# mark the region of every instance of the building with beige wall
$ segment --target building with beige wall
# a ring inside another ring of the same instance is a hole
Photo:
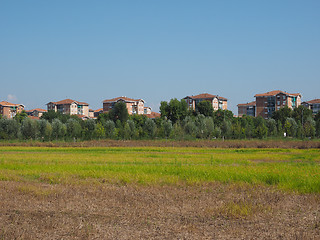
[[[103,101],[103,112],[107,112],[111,110],[117,102],[124,102],[126,105],[129,115],[136,114],[144,114],[145,112],[145,105],[144,107],[145,101],[142,99],[134,99],[126,97],[116,97],[118,98],[108,99]],[[150,111],[151,113],[151,109],[150,107]]]
[[[47,111],[52,110],[56,112],[58,112],[69,115],[82,115],[88,117],[89,117],[89,104],[84,102],[81,102],[70,99],[67,99],[56,102],[50,102],[46,104],[47,106]]]
[[[266,93],[258,94],[255,95],[256,101],[256,112],[255,116],[260,116],[266,119],[272,117],[273,112],[278,110],[282,107],[287,106],[291,109],[293,109],[301,104],[301,94],[299,93],[288,93],[283,91],[277,90],[273,91],[267,92]]]
[[[219,110],[217,109],[226,110],[227,108],[227,99],[223,97],[216,95],[209,94],[207,93],[203,93],[203,94],[188,96],[184,98],[186,101],[188,105],[189,109],[191,109],[195,110],[198,103],[202,101],[209,101],[212,105],[214,110]]]
[[[6,101],[2,101],[1,103],[0,101],[0,115],[9,119],[9,118],[13,118],[17,113],[21,113],[24,109],[24,105],[20,104],[14,104]]]

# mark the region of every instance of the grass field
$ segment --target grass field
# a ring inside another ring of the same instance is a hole
[[[311,149],[253,148],[235,148],[146,147],[43,147],[1,146],[0,151],[0,239],[320,239],[320,150],[316,148]]]
[[[240,182],[258,185],[271,185],[281,189],[296,191],[302,193],[320,193],[320,151],[316,149],[248,149],[171,148],[142,147],[128,148],[69,148],[19,147],[0,147],[0,180],[7,181],[28,181],[43,182],[53,184],[61,183],[66,184],[101,183],[105,182],[125,184],[129,183],[148,184],[198,184],[218,181],[223,183]]]

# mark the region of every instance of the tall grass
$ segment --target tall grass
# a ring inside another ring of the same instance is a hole
[[[235,182],[244,182],[257,185],[269,185],[281,189],[306,193],[320,193],[320,151],[316,149],[233,149],[154,147],[112,148],[57,148],[35,147],[0,147],[0,181],[31,181],[68,184],[91,184],[97,182],[107,182],[123,184],[131,183],[148,184],[198,184],[217,181],[226,183]]]

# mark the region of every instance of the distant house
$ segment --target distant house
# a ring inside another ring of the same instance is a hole
[[[255,113],[256,103],[255,101],[252,102],[243,104],[239,104],[237,105],[238,109],[238,117],[242,117],[244,115],[251,116],[255,117]]]
[[[223,97],[216,95],[209,94],[207,93],[203,93],[203,94],[188,96],[184,98],[186,101],[188,105],[189,109],[191,109],[195,110],[197,106],[198,103],[202,101],[209,101],[212,105],[214,110],[219,110],[217,109],[226,110],[227,108],[227,99]]]
[[[152,113],[152,111],[151,107],[144,107],[144,114],[148,114],[147,115]]]
[[[24,109],[24,105],[20,104],[14,104],[6,101],[2,101],[1,103],[0,101],[0,115],[1,115],[7,118],[13,118],[17,113],[21,113]]]
[[[94,110],[93,109],[89,109],[89,116],[90,118],[94,118]]]
[[[38,117],[40,118],[43,114],[43,113],[47,112],[47,110],[38,108],[30,110],[28,110],[24,111],[28,114],[28,116]]]
[[[161,116],[161,114],[156,112],[152,112],[148,114],[145,114],[147,118],[154,119],[162,117]]]
[[[102,112],[103,114],[103,108],[101,108],[94,111],[94,117],[97,118]]]
[[[144,114],[145,110],[144,103],[146,102],[142,99],[134,99],[122,96],[123,97],[112,98],[114,99],[108,99],[103,101],[103,112],[107,112],[114,108],[114,105],[118,102],[124,102],[126,105],[129,115],[138,114]]]
[[[299,93],[288,93],[283,91],[277,90],[273,91],[271,91],[266,93],[258,94],[255,95],[256,101],[256,116],[261,116],[266,119],[271,117],[273,113],[273,112],[278,110],[282,107],[287,106],[292,109],[299,106],[301,103],[301,94]]]
[[[89,117],[89,104],[84,102],[81,102],[70,99],[67,99],[56,102],[50,102],[46,104],[47,106],[48,111],[51,110],[55,111],[56,112],[60,112],[64,114],[73,115],[83,115],[87,117]]]
[[[319,111],[320,113],[320,99],[314,99],[309,101],[303,102],[302,101],[302,105],[308,108],[309,109],[311,109],[314,115],[318,113]]]

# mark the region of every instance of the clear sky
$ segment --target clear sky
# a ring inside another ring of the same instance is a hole
[[[0,0],[0,99],[24,104],[28,110],[36,107],[45,108],[46,103],[67,98],[88,102],[93,109],[102,108],[102,100],[122,96],[144,99],[155,111],[159,111],[160,101],[208,92],[228,98],[229,109],[237,113],[236,105],[254,100],[254,95],[272,90],[282,90],[293,93],[300,92],[305,100],[320,98],[320,0],[313,0],[197,0],[110,0],[56,0],[52,1],[34,0]]]

